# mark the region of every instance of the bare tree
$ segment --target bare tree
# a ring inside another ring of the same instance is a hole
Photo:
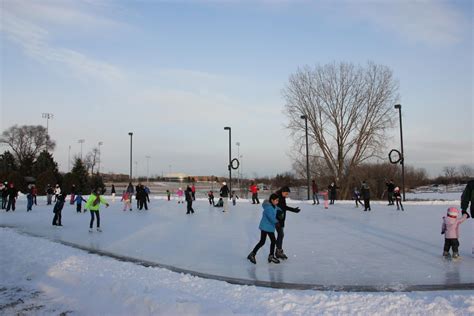
[[[468,165],[461,165],[459,168],[459,174],[461,178],[466,179],[474,177],[474,169]]]
[[[46,128],[40,125],[34,126],[28,125],[19,126],[15,125],[2,132],[0,139],[0,143],[5,143],[11,148],[20,166],[20,167],[26,164],[30,164],[36,159],[40,152],[44,150],[48,151],[55,149],[55,142],[51,140],[47,132]]]
[[[95,148],[93,148],[91,152],[87,153],[87,154],[84,160],[84,164],[88,173],[93,174],[95,166],[98,164],[99,150],[96,146]]]
[[[447,166],[443,168],[443,172],[445,176],[448,180],[448,181],[452,181],[457,175],[456,168],[451,166]]]
[[[393,105],[398,98],[398,83],[394,80],[392,72],[388,67],[369,62],[365,67],[358,66],[348,63],[333,64],[312,67],[306,66],[290,76],[289,82],[283,92],[285,100],[285,113],[289,119],[289,127],[293,135],[299,143],[304,136],[305,128],[301,115],[306,115],[308,119],[308,131],[312,151],[323,157],[326,167],[336,180],[340,181],[339,185],[342,189],[343,196],[347,191],[345,180],[350,177],[352,170],[357,166],[371,158],[378,157],[386,142],[386,131],[394,125]]]

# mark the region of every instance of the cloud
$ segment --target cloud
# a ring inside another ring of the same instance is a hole
[[[351,15],[361,18],[380,27],[398,35],[401,38],[432,45],[450,45],[455,44],[461,41],[463,37],[470,36],[467,32],[472,29],[472,25],[463,13],[458,9],[454,8],[453,3],[445,1],[395,1],[387,0],[385,1],[375,1],[362,4],[351,1],[346,2]]]
[[[75,12],[72,8],[67,9],[63,8],[55,8],[44,5],[38,6],[38,3],[33,3],[32,7],[23,5],[9,5],[14,2],[8,2],[2,6],[2,21],[0,25],[0,31],[5,34],[9,40],[19,45],[27,55],[36,60],[45,63],[51,63],[67,67],[76,76],[81,79],[96,79],[108,82],[113,82],[123,79],[124,75],[120,69],[115,66],[102,61],[97,60],[77,51],[63,47],[53,45],[53,36],[46,26],[46,21],[62,24],[67,22],[72,24],[81,22],[96,25],[101,25],[109,23],[105,20],[96,18],[79,11]],[[60,16],[62,17],[56,20],[53,19]]]

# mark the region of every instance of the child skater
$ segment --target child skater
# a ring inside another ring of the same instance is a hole
[[[235,207],[236,203],[236,199],[240,199],[239,198],[235,192],[236,191],[232,191],[231,196],[232,202]]]
[[[169,190],[166,190],[167,198],[168,201],[170,201],[171,193]]]
[[[402,201],[400,192],[400,188],[395,186],[393,196],[395,198],[397,207],[397,210],[400,210],[400,207],[402,211],[404,211],[403,204],[402,206]]]
[[[53,210],[54,214],[55,214],[53,219],[52,224],[54,226],[62,226],[61,220],[62,218],[62,211],[65,201],[66,196],[65,195],[60,193],[57,197]]]
[[[209,191],[208,194],[208,196],[209,204],[214,206],[215,204],[214,200],[214,196],[213,191]]]
[[[178,204],[183,203],[184,205],[184,200],[183,198],[184,192],[182,188],[180,187],[177,191],[178,200]]]
[[[256,259],[255,257],[258,251],[265,243],[267,235],[269,236],[271,242],[270,247],[270,253],[268,257],[268,262],[279,263],[281,262],[274,256],[275,247],[276,243],[275,233],[275,225],[277,225],[278,221],[276,217],[277,211],[280,210],[278,206],[279,199],[277,194],[274,193],[270,195],[269,201],[264,201],[262,205],[263,209],[262,218],[260,222],[259,228],[261,232],[260,240],[249,255],[247,257],[248,260],[255,264],[256,264]]]
[[[360,203],[361,207],[363,205],[360,199],[361,195],[361,194],[357,187],[355,187],[353,191],[353,199],[355,200],[356,208],[360,207],[359,206]]]
[[[126,209],[130,209],[132,212],[131,203],[130,193],[124,190],[122,194],[121,202],[122,200],[124,204],[123,212],[124,211],[128,210]]]
[[[458,258],[459,254],[458,250],[459,244],[458,237],[459,239],[459,225],[465,221],[469,215],[465,214],[459,219],[459,211],[454,207],[450,207],[447,211],[447,216],[443,218],[442,229],[441,234],[445,234],[445,240],[444,247],[443,256],[449,258],[450,256],[449,251],[452,246],[453,252],[452,258]]]
[[[89,197],[84,208],[89,210],[91,215],[90,226],[89,232],[93,232],[93,229],[94,215],[97,219],[97,230],[98,232],[102,232],[101,228],[100,227],[100,214],[99,212],[100,204],[105,204],[107,208],[109,205],[107,201],[101,196],[102,190],[102,188],[98,187],[94,189],[94,191]]]
[[[80,192],[78,192],[76,196],[75,194],[74,202],[76,203],[76,209],[77,213],[81,213],[82,206],[82,202],[86,202],[86,200],[82,197],[82,193]]]

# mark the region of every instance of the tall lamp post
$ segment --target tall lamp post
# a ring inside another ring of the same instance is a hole
[[[131,183],[132,179],[132,144],[133,132],[129,132],[128,134],[130,137],[130,171],[129,180]]]
[[[400,133],[401,147],[401,161],[400,161],[402,169],[402,187],[403,201],[406,201],[405,194],[405,190],[404,171],[404,156],[403,141],[402,124],[401,105],[402,104],[396,104],[394,107],[394,108],[399,110]]]
[[[240,177],[241,179],[240,170],[240,165],[239,168],[237,171],[237,177],[238,177],[237,181],[238,185],[238,191],[240,188]],[[236,142],[236,144],[238,151],[237,158],[240,159],[240,142]]]
[[[229,126],[225,127],[224,126],[224,130],[228,130],[229,132],[229,162],[228,166],[229,174],[229,192],[232,192],[232,174],[231,169],[232,171],[231,164],[231,159],[232,161],[231,154],[231,127],[227,127]]]
[[[99,157],[98,161],[99,159],[98,164],[98,174],[100,174],[101,158],[101,145],[103,145],[103,143],[104,142],[100,141],[98,143],[98,151]]]
[[[46,118],[47,122],[47,133],[49,136],[49,119],[51,119],[55,116],[51,113],[42,113],[42,118]]]
[[[81,149],[80,153],[81,161],[82,161],[83,156],[82,156],[83,144],[85,141],[84,139],[80,139],[79,138],[78,143],[82,144],[80,145],[81,147]]]
[[[307,116],[302,114],[300,118],[305,120],[305,127],[306,147],[306,161],[307,181],[307,199],[310,200],[310,180],[309,161],[308,133],[308,129]]]

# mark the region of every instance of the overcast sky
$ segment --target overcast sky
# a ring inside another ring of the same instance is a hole
[[[291,1],[287,0],[233,1],[139,1],[77,0],[39,1],[2,0],[0,29],[1,49],[1,131],[15,124],[46,124],[42,112],[54,113],[54,118],[48,122],[50,134],[57,144],[54,154],[62,171],[67,171],[69,145],[72,156],[80,153],[79,139],[84,139],[83,155],[102,141],[102,171],[129,173],[129,131],[133,131],[133,153],[138,175],[146,175],[148,155],[150,174],[181,172],[197,175],[225,175],[228,155],[228,134],[222,127],[231,125],[234,156],[239,142],[244,174],[248,177],[271,175],[292,170],[289,155],[292,143],[283,111],[284,103],[281,91],[299,66],[345,61],[364,65],[368,60],[389,66],[400,84],[406,158],[407,164],[424,168],[432,175],[437,175],[444,166],[474,165],[473,124],[473,6],[471,1]],[[387,150],[399,147],[398,124],[387,142]]]

